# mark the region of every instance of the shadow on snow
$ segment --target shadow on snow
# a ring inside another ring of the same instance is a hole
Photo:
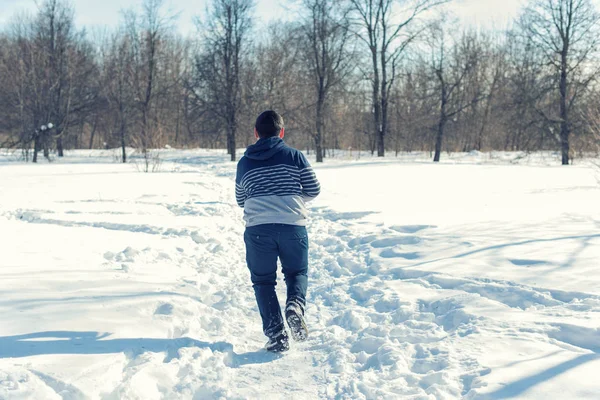
[[[570,360],[561,363],[536,374],[520,379],[505,386],[485,396],[486,399],[504,399],[516,397],[521,395],[528,390],[537,385],[553,378],[588,362],[600,359],[600,354],[582,354]]]
[[[589,245],[589,240],[600,238],[600,234],[591,234],[587,235],[577,235],[561,237],[523,240],[521,241],[504,243],[485,247],[451,256],[421,262],[410,266],[411,267],[416,267],[434,263],[443,260],[463,258],[476,254],[490,251],[503,249],[507,248],[539,243],[556,242],[572,240],[579,240],[583,242],[579,251],[581,251]],[[571,256],[564,267],[570,266],[569,262],[571,262],[573,257]],[[512,260],[513,264],[518,265],[519,262],[524,260]]]
[[[179,357],[179,349],[190,347],[205,349],[226,354],[224,361],[227,366],[235,368],[249,364],[257,364],[270,362],[282,357],[278,354],[270,353],[265,350],[238,354],[234,352],[232,344],[225,342],[215,342],[211,343],[185,337],[173,339],[151,338],[125,338],[107,339],[111,333],[63,331],[49,331],[20,335],[0,337],[0,358],[17,358],[44,355],[86,355],[123,353],[132,358],[145,352],[166,353],[164,360],[165,364]]]

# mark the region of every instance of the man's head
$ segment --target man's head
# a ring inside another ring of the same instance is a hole
[[[255,136],[260,139],[278,136],[282,138],[284,137],[284,122],[282,117],[276,112],[272,110],[268,110],[261,113],[258,117],[255,124]]]

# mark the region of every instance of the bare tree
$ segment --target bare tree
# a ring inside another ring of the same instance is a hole
[[[354,11],[357,37],[366,45],[369,50],[371,68],[369,72],[365,72],[372,85],[373,115],[374,127],[377,137],[377,148],[378,156],[382,157],[385,153],[385,138],[388,127],[388,110],[390,94],[399,72],[399,67],[406,50],[422,29],[415,29],[421,15],[434,7],[447,2],[446,0],[349,0]]]
[[[590,0],[533,0],[522,15],[520,22],[522,28],[543,52],[545,57],[545,62],[551,66],[554,77],[554,87],[559,97],[558,118],[549,116],[552,122],[557,122],[560,127],[559,137],[563,165],[569,165],[569,137],[571,133],[571,110],[577,103],[591,82],[597,77],[600,70],[595,62],[600,41],[599,31],[600,15]]]
[[[40,117],[44,124],[51,122],[54,126],[52,134],[56,139],[56,146],[59,158],[64,155],[64,147],[63,142],[69,133],[69,128],[86,108],[90,108],[97,98],[97,92],[89,83],[96,66],[92,63],[90,51],[81,34],[76,32],[74,25],[74,11],[68,3],[62,0],[46,0],[40,7],[38,14],[34,22],[34,45],[42,63],[39,78],[38,88],[42,91],[43,103]],[[49,133],[42,133],[41,138],[45,156],[48,157],[49,143]]]
[[[96,98],[97,90],[90,82],[95,66],[91,51],[82,34],[76,32],[73,23],[73,11],[68,4],[60,0],[47,0],[40,4],[38,13],[34,19],[23,18],[17,19],[9,36],[10,40],[5,51],[11,56],[4,63],[7,67],[5,76],[10,77],[3,89],[7,102],[5,112],[10,114],[11,128],[20,131],[18,143],[27,149],[33,141],[33,161],[37,162],[37,152],[43,150],[45,156],[49,157],[52,139],[56,139],[56,146],[59,156],[63,156],[63,140],[68,137],[69,127],[89,109]],[[54,124],[52,130],[39,128],[50,123]]]
[[[159,163],[157,148],[164,146],[172,126],[177,124],[176,118],[170,119],[171,108],[176,110],[181,100],[181,91],[173,88],[181,86],[181,68],[184,49],[172,34],[174,17],[164,8],[164,0],[143,0],[141,14],[131,10],[125,14],[123,31],[126,32],[113,52],[117,53],[116,62],[112,66],[115,72],[110,98],[118,109],[117,113],[121,122],[119,129],[123,156],[125,161],[125,132],[129,129],[127,119],[134,114],[136,123],[128,138],[141,153],[144,172],[155,170]],[[132,99],[134,107],[129,106]]]
[[[500,88],[504,81],[507,68],[506,52],[504,46],[497,39],[497,36],[485,37],[482,44],[486,47],[483,50],[486,54],[485,60],[481,60],[476,64],[482,68],[482,77],[483,81],[479,84],[485,88],[477,90],[476,99],[484,90],[487,92],[483,97],[482,101],[483,105],[483,110],[477,130],[476,144],[475,147],[478,151],[484,150],[485,139],[490,135],[486,134],[488,129],[489,124],[492,119],[493,108],[501,91]],[[474,103],[475,108],[479,103]]]
[[[199,23],[199,30],[203,31],[205,46],[202,53],[196,56],[196,61],[194,90],[195,98],[200,104],[202,108],[207,108],[225,125],[227,141],[227,148],[233,162],[236,158],[236,138],[239,122],[239,115],[242,104],[242,85],[240,81],[242,62],[244,51],[250,45],[249,36],[251,25],[251,12],[253,5],[252,0],[213,0],[210,12],[204,24]]]
[[[130,43],[135,67],[133,74],[135,78],[135,96],[140,115],[140,122],[139,133],[135,138],[137,142],[137,146],[141,151],[147,167],[152,157],[149,153],[149,149],[157,146],[154,137],[156,130],[151,121],[151,109],[156,98],[157,74],[161,44],[168,20],[160,13],[164,0],[144,0],[141,21],[138,22],[138,16],[131,11],[126,17]]]
[[[507,83],[504,88],[505,104],[502,112],[505,117],[504,124],[506,132],[502,149],[512,151],[527,151],[544,148],[549,119],[545,117],[549,112],[548,105],[554,104],[549,99],[549,94],[552,90],[553,80],[543,60],[543,54],[529,35],[524,36],[515,31],[509,31],[507,37],[507,58],[509,66],[507,74]]]
[[[113,35],[103,58],[103,73],[105,82],[103,95],[108,105],[108,111],[113,117],[110,126],[111,131],[116,132],[121,150],[121,162],[127,163],[127,156],[126,147],[129,142],[128,129],[135,112],[134,76],[133,69],[135,68],[131,42],[126,34],[122,30]]]
[[[600,100],[599,102],[600,92],[596,91],[584,109],[583,113],[588,133],[586,143],[584,148],[594,153],[597,158],[600,153]]]
[[[242,87],[242,108],[240,116],[240,130],[250,133],[242,136],[243,140],[242,144],[246,146],[250,144],[253,137],[252,132],[254,120],[259,113],[267,109],[277,110],[284,118],[286,122],[287,141],[300,147],[307,145],[314,127],[314,118],[308,118],[309,108],[305,103],[310,96],[308,88],[312,88],[310,78],[306,72],[306,48],[297,22],[282,23],[278,21],[268,25],[261,35],[256,38],[254,44],[248,52],[241,70],[242,76],[240,80]],[[309,102],[314,105],[314,99],[310,98]]]
[[[397,155],[401,149],[410,152],[414,150],[425,150],[431,147],[432,139],[431,128],[437,119],[438,99],[436,92],[436,81],[431,77],[429,64],[424,60],[420,60],[409,66],[406,73],[402,75],[391,99],[392,115],[396,116],[392,121],[392,131],[395,131],[395,150]]]
[[[335,0],[305,0],[303,4],[307,14],[306,20],[302,26],[301,30],[307,42],[306,56],[305,58],[314,89],[315,105],[315,120],[313,138],[315,146],[317,162],[323,162],[323,139],[325,132],[326,109],[332,90],[342,83],[347,74],[351,71],[349,62],[351,55],[348,48],[349,30],[349,23],[345,13],[335,14],[340,6]]]
[[[432,72],[438,84],[436,89],[439,97],[439,114],[435,144],[434,162],[440,162],[443,139],[447,123],[468,108],[473,106],[481,98],[477,96],[465,100],[460,97],[461,87],[469,74],[474,68],[480,57],[474,45],[473,37],[464,33],[460,42],[455,43],[447,36],[445,25],[441,22],[432,26],[430,30],[431,35],[429,41],[431,52],[430,64]]]
[[[6,139],[1,145],[11,147],[21,145],[25,155],[28,159],[31,144],[35,137],[36,123],[32,120],[37,110],[37,106],[40,102],[39,95],[34,98],[33,83],[33,72],[37,64],[31,38],[31,21],[22,17],[17,17],[12,22],[10,31],[8,31],[3,41],[0,53],[2,57],[0,68],[3,77],[0,95],[0,128],[6,135]]]

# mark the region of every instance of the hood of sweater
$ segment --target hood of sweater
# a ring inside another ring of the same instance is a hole
[[[281,150],[285,145],[284,141],[280,137],[272,137],[259,139],[256,143],[248,147],[244,155],[250,159],[257,160],[268,160]]]

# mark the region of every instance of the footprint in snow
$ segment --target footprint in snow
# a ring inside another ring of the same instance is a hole
[[[414,245],[418,244],[423,240],[415,236],[400,236],[398,237],[394,237],[381,239],[371,242],[371,246],[375,248],[379,248],[392,247],[398,245]]]
[[[404,226],[394,225],[396,226],[392,226],[389,228],[397,232],[404,233],[413,234],[419,232],[419,231],[431,228],[436,228],[436,226],[432,225],[408,225]]]
[[[421,256],[419,253],[413,252],[406,253],[398,252],[394,249],[393,248],[389,248],[384,250],[379,255],[383,258],[402,258],[406,260],[415,260],[421,258]]]
[[[542,260],[538,260],[518,259],[509,259],[509,260],[513,265],[518,266],[522,266],[527,267],[539,265],[546,265],[549,263],[547,262]]]
[[[167,303],[163,303],[165,304],[162,304],[155,310],[154,315],[172,315],[174,308],[173,304]]]

